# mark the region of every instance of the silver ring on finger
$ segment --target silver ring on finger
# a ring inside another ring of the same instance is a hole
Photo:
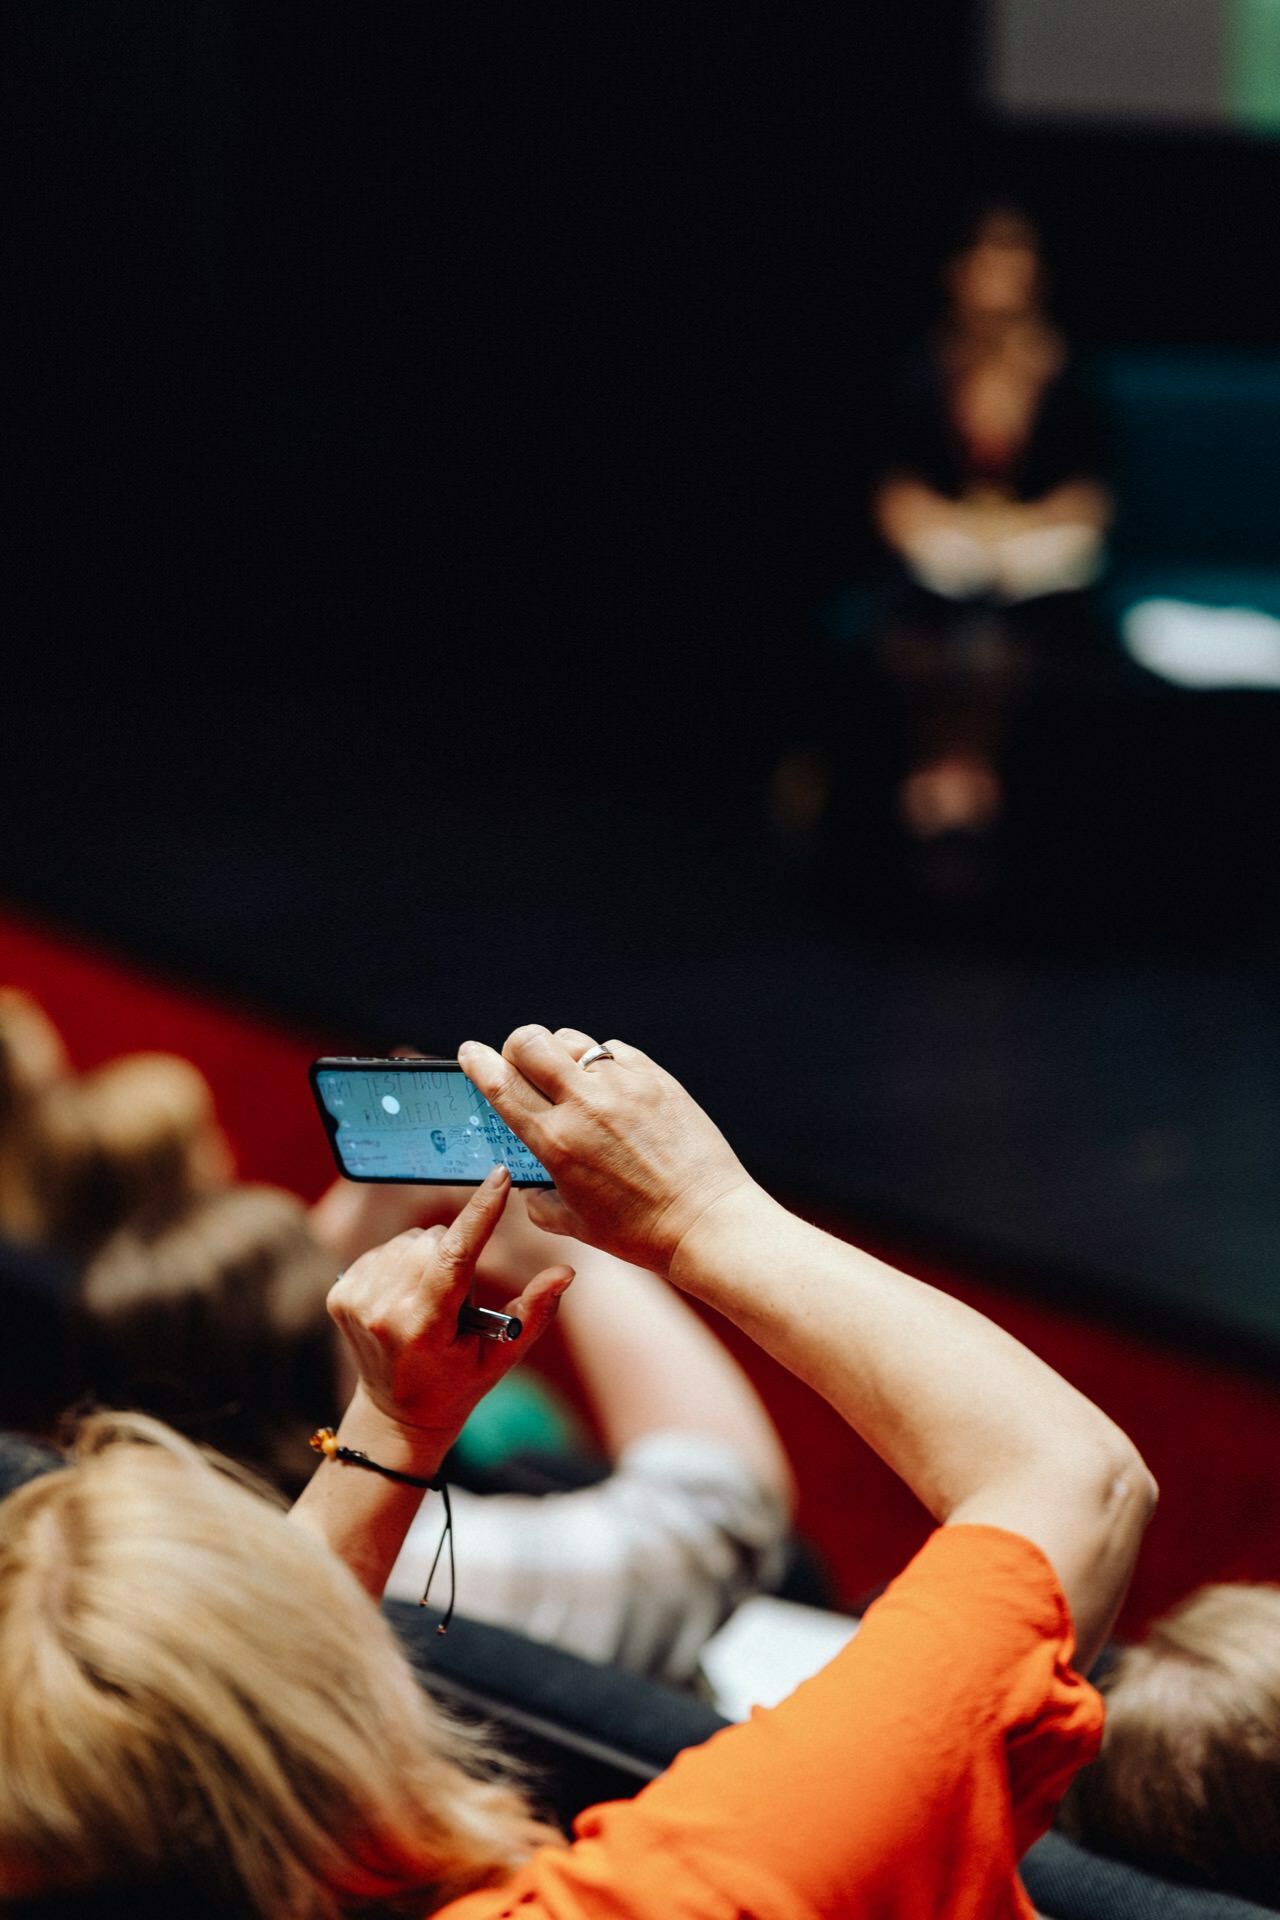
[[[579,1064],[582,1069],[587,1069],[595,1063],[602,1060],[613,1060],[615,1057],[610,1048],[602,1044],[593,1045],[581,1058]]]

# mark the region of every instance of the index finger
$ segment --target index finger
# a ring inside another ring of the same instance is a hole
[[[435,1266],[457,1291],[464,1294],[470,1286],[476,1262],[492,1235],[503,1213],[510,1191],[510,1174],[504,1166],[493,1169],[431,1250],[426,1264]]]

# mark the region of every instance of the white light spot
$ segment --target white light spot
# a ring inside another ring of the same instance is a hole
[[[381,1104],[384,1110],[390,1115],[398,1114],[402,1104],[393,1094],[382,1095]]]
[[[1122,634],[1127,651],[1144,668],[1175,684],[1191,688],[1224,687],[1280,688],[1280,619],[1249,606],[1218,607],[1171,599],[1152,598],[1135,603],[1122,618]]]

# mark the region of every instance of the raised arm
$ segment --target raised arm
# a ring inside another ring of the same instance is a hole
[[[329,1293],[329,1310],[347,1344],[357,1385],[336,1435],[339,1443],[418,1483],[433,1479],[474,1404],[526,1353],[553,1317],[558,1300],[573,1278],[571,1268],[555,1265],[537,1274],[507,1306],[524,1323],[520,1339],[509,1345],[458,1330],[458,1316],[470,1293],[477,1260],[503,1213],[510,1191],[509,1175],[499,1168],[473,1195],[451,1226],[409,1230],[356,1260]],[[294,1520],[320,1534],[378,1598],[423,1497],[421,1486],[396,1481],[361,1467],[334,1461],[321,1464],[291,1511]]]
[[[531,1272],[568,1263],[577,1276],[560,1313],[560,1326],[611,1460],[616,1460],[632,1442],[656,1432],[699,1433],[722,1442],[787,1511],[794,1497],[790,1473],[777,1433],[752,1384],[724,1345],[689,1306],[660,1279],[589,1245],[568,1245],[531,1224],[523,1208],[506,1207],[478,1253],[478,1278],[507,1297],[519,1294]],[[310,1210],[310,1229],[334,1254],[335,1268],[353,1266],[360,1256],[415,1225],[443,1228],[458,1219],[474,1196],[474,1188],[450,1186],[362,1185],[338,1179]]]
[[[612,1058],[582,1069],[587,1035],[528,1026],[514,1033],[501,1054],[472,1042],[459,1054],[467,1074],[554,1174],[558,1191],[531,1199],[529,1216],[541,1227],[577,1235],[621,1257],[666,1274],[674,1284],[719,1309],[831,1402],[943,1523],[980,1521],[1022,1534],[1042,1548],[1057,1571],[1073,1613],[1080,1661],[1087,1666],[1116,1615],[1154,1499],[1154,1483],[1131,1443],[1105,1415],[1008,1335],[962,1304],[788,1215],[750,1178],[718,1130],[673,1078],[634,1047],[611,1040]]]

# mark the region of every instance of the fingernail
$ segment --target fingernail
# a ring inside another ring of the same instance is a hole
[[[509,1177],[508,1171],[504,1166],[498,1165],[486,1177],[482,1186],[487,1189],[495,1189],[504,1184]]]

